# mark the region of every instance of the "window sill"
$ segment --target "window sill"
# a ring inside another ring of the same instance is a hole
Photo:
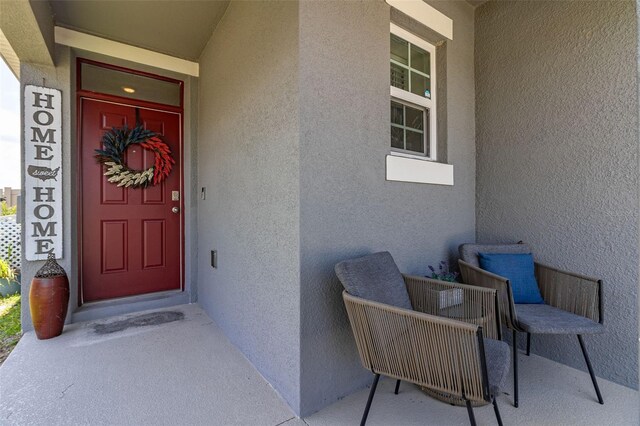
[[[454,182],[453,177],[453,165],[440,163],[422,159],[412,158],[394,155],[386,155],[386,180],[391,181],[432,184],[453,186]]]

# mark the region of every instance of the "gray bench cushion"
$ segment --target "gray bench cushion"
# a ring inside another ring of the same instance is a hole
[[[602,325],[587,318],[544,304],[516,304],[516,310],[517,322],[521,328],[530,333],[547,334],[587,334],[602,333],[604,329]]]
[[[489,383],[491,392],[495,394],[499,392],[503,387],[510,368],[510,352],[508,344],[501,341],[490,339],[484,339],[485,354],[486,360]]]
[[[357,297],[406,309],[412,309],[412,307],[403,277],[389,252],[380,252],[359,258],[347,260],[339,263],[334,268],[337,275],[347,292]]]
[[[532,253],[531,248],[526,244],[473,244],[467,243],[459,246],[459,255],[462,260],[476,267],[480,267],[478,256],[478,253],[504,253],[502,254],[512,253],[525,254]]]

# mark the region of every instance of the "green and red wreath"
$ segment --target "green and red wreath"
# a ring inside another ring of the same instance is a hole
[[[175,162],[171,155],[171,151],[169,147],[157,134],[139,125],[130,130],[126,126],[122,128],[114,128],[104,134],[101,140],[104,149],[95,149],[97,161],[107,166],[104,176],[108,176],[108,181],[120,187],[145,187],[158,184],[165,180],[169,175]],[[128,148],[133,145],[137,145],[146,150],[153,152],[155,159],[153,166],[145,170],[135,170],[128,167],[125,162],[125,154]]]

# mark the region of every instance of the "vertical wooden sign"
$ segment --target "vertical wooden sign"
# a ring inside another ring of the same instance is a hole
[[[63,256],[62,230],[62,105],[61,90],[28,85],[24,89],[24,153],[25,175],[25,220],[23,225],[25,238],[24,245],[26,260],[46,260],[48,253],[54,253],[58,260]]]

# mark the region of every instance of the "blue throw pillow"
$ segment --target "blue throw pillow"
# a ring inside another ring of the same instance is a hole
[[[509,279],[512,287],[514,303],[529,304],[542,304],[544,301],[539,290],[534,271],[534,264],[533,257],[530,253],[523,254],[478,253],[480,268]]]

